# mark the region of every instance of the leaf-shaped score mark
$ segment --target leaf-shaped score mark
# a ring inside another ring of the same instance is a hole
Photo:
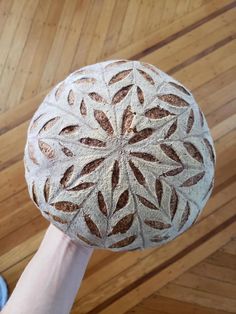
[[[164,95],[158,96],[159,99],[175,107],[188,107],[189,105],[186,101],[178,96],[177,96],[173,94],[168,94]]]
[[[141,105],[142,104],[144,103],[144,94],[142,90],[138,85],[137,87],[137,93],[138,99]]]
[[[70,189],[67,191],[78,191],[85,190],[95,185],[94,184],[93,182],[84,182],[82,183],[81,183]]]
[[[127,106],[127,107],[124,111],[122,119],[122,120],[121,134],[124,135],[125,133],[130,131],[130,129],[134,116],[133,112],[131,110],[131,106]]]
[[[173,82],[169,82],[169,84],[179,90],[185,94],[189,96],[191,95],[184,87],[178,84]]]
[[[108,215],[108,211],[106,203],[103,195],[101,191],[98,191],[97,197],[99,210],[100,210],[103,215],[107,217]]]
[[[115,243],[114,243],[110,246],[108,247],[111,248],[121,248],[129,245],[134,242],[137,237],[138,236],[135,235],[128,237]]]
[[[68,157],[73,157],[74,156],[71,150],[70,150],[66,147],[63,146],[61,149],[64,154]]]
[[[138,199],[144,206],[149,208],[150,209],[158,210],[158,208],[151,202],[145,198],[137,194],[136,194]]]
[[[105,147],[106,145],[106,143],[100,140],[91,138],[87,137],[89,138],[82,138],[79,140],[80,142],[81,143],[88,146],[95,147]]]
[[[87,114],[87,110],[84,100],[82,99],[80,106],[80,112],[82,116],[86,116]]]
[[[84,77],[82,78],[81,78],[75,81],[75,83],[80,84],[85,84],[83,83],[88,84],[92,84],[96,82],[96,79],[94,78],[88,77]]]
[[[112,104],[116,105],[117,104],[121,102],[126,96],[132,87],[134,85],[130,85],[126,86],[122,88],[113,96],[112,100]]]
[[[112,126],[107,116],[103,111],[99,110],[94,110],[94,116],[96,120],[102,128],[102,129],[108,133],[108,135],[113,135],[114,131]]]
[[[187,124],[187,128],[186,130],[187,134],[190,133],[191,130],[193,126],[194,122],[194,114],[193,109],[191,109],[188,117]]]
[[[184,167],[180,167],[173,169],[164,173],[163,176],[174,176],[180,173],[184,170]]]
[[[46,114],[44,113],[42,114],[40,114],[32,123],[30,129],[30,131],[32,131],[37,127],[39,122],[41,118],[42,117]]]
[[[184,142],[183,144],[190,156],[198,161],[198,162],[203,163],[203,158],[200,152],[199,151],[192,143],[188,142]]]
[[[142,77],[152,85],[155,85],[155,83],[153,79],[149,74],[142,70],[138,69],[138,71]]]
[[[116,187],[119,181],[119,175],[120,171],[119,168],[119,164],[117,160],[115,160],[112,171],[112,175],[111,182],[113,191]]]
[[[57,216],[49,214],[55,222],[57,222],[61,224],[66,224],[69,222],[65,220],[64,220],[61,218]]]
[[[77,237],[81,240],[87,244],[91,246],[96,246],[96,245],[83,236],[79,234],[77,234]]]
[[[61,117],[56,117],[49,120],[49,121],[44,124],[44,125],[40,130],[38,134],[40,134],[47,131],[55,125],[60,118]]]
[[[179,231],[181,230],[187,221],[189,217],[190,213],[190,208],[189,203],[187,200],[186,206],[182,214],[181,219],[178,230]]]
[[[163,193],[163,189],[162,182],[158,179],[156,179],[155,186],[155,190],[157,198],[159,205],[161,204]]]
[[[64,128],[60,131],[59,135],[63,135],[63,136],[67,135],[69,135],[67,136],[72,135],[78,132],[79,128],[79,125],[72,125],[68,126]]]
[[[130,159],[129,161],[129,165],[136,179],[140,185],[145,185],[146,181],[145,178],[139,169],[134,164]]]
[[[181,163],[181,161],[179,157],[173,148],[169,145],[164,144],[160,144],[160,147],[161,149],[165,154],[166,155],[171,159],[179,163]]]
[[[135,157],[138,158],[145,160],[145,161],[154,162],[158,161],[156,157],[148,153],[138,152],[130,152],[130,155]]]
[[[58,201],[60,202],[52,203],[50,205],[55,207],[55,209],[60,211],[67,212],[73,212],[77,211],[80,207],[80,205],[67,201]]]
[[[108,69],[106,68],[110,68],[122,65],[130,61],[126,60],[117,60],[119,61],[112,62],[105,66],[107,67],[104,68]]]
[[[74,105],[75,101],[75,95],[73,91],[74,90],[70,90],[67,98],[68,102],[69,105],[72,106]]]
[[[171,226],[171,224],[165,223],[158,221],[148,220],[144,220],[144,223],[152,228],[161,230],[170,228]]]
[[[94,160],[85,165],[81,171],[80,176],[85,175],[90,173],[94,171],[105,159],[106,158],[101,158]]]
[[[129,75],[132,70],[133,69],[128,69],[130,70],[125,70],[121,72],[118,73],[111,78],[108,84],[109,85],[111,85],[123,79]]]
[[[161,235],[157,235],[155,236],[151,239],[150,240],[151,242],[155,242],[158,243],[166,240],[170,238],[169,237],[168,235],[159,236]]]
[[[210,157],[211,160],[214,165],[215,163],[215,156],[213,148],[208,139],[204,138],[204,142],[208,150]]]
[[[34,147],[31,143],[28,143],[28,153],[29,157],[34,164],[39,165],[39,164],[35,156]]]
[[[99,230],[97,226],[94,222],[89,215],[85,215],[84,218],[86,224],[91,233],[91,234],[95,235],[100,238],[101,238],[101,235]]]
[[[153,134],[153,129],[151,128],[146,128],[138,132],[131,138],[130,139],[128,142],[130,144],[134,144],[143,140],[144,140],[149,137]]]
[[[177,210],[179,201],[178,195],[175,189],[176,188],[172,188],[172,191],[170,201],[170,214],[171,220],[173,220]]]
[[[141,62],[142,66],[150,70],[154,73],[158,75],[159,75],[159,73],[157,69],[153,66],[147,63],[143,62]]]
[[[155,107],[150,109],[145,112],[145,116],[151,119],[161,119],[171,115],[176,115],[172,113],[171,113],[167,110],[164,109],[159,106],[157,106]]]
[[[114,235],[120,233],[125,233],[129,230],[132,225],[134,218],[134,214],[128,214],[120,220],[118,222],[112,229],[111,233],[108,234],[108,236]]]
[[[166,139],[170,137],[170,136],[174,134],[177,128],[177,120],[173,122],[173,123],[168,130],[165,137],[163,138]]]
[[[49,159],[51,159],[55,157],[55,153],[53,148],[49,145],[43,141],[41,140],[39,140],[38,143],[40,149],[43,154]]]
[[[44,185],[44,197],[46,202],[48,202],[49,197],[50,193],[50,180],[51,179],[47,178]]]
[[[182,183],[181,187],[189,187],[198,183],[204,176],[205,175],[205,171],[199,173],[198,174],[191,177]]]
[[[36,192],[35,184],[33,181],[32,188],[32,197],[34,202],[38,207],[39,205],[38,198]]]
[[[63,82],[62,84],[60,84],[59,88],[56,90],[55,95],[56,100],[58,101],[63,91],[64,91],[65,85]]]
[[[60,184],[65,188],[68,184],[73,174],[74,168],[73,164],[72,166],[71,166],[68,168],[67,169],[64,173],[60,181]]]
[[[199,110],[200,122],[202,128],[204,125],[204,117],[202,112],[199,107]]]
[[[93,100],[99,103],[107,103],[107,102],[102,96],[95,92],[92,92],[87,95]]]
[[[122,193],[120,194],[122,195],[120,195],[116,205],[115,212],[118,211],[127,205],[129,198],[129,192],[130,191],[126,190]]]

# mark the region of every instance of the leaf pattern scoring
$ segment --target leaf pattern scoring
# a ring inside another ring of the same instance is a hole
[[[132,214],[132,213],[127,215],[118,221],[114,227],[113,226],[111,233],[107,235],[109,236],[114,235],[118,233],[124,233],[128,231],[132,225],[134,218],[134,214]]]
[[[184,142],[183,144],[190,156],[198,161],[198,162],[203,163],[203,159],[202,155],[196,147],[196,146],[189,142]]]
[[[151,128],[147,128],[145,129],[144,129],[138,132],[132,137],[130,139],[128,142],[130,144],[134,144],[143,140],[151,136],[153,132],[153,129]]]
[[[117,242],[116,242],[109,246],[109,248],[122,248],[129,245],[134,242],[137,237],[138,236],[134,235],[132,236],[131,236]]]
[[[129,70],[125,70],[121,72],[120,72],[112,77],[109,82],[108,85],[111,85],[123,79],[129,75],[132,70],[130,68]]]
[[[117,201],[115,212],[118,211],[127,205],[129,198],[129,192],[128,190],[124,190],[126,191],[122,192],[118,199],[118,203]]]
[[[60,202],[52,203],[49,205],[56,207],[54,208],[60,211],[67,212],[73,212],[77,211],[80,207],[80,205],[67,201],[58,201]]]
[[[160,147],[165,154],[166,155],[171,159],[179,163],[181,163],[181,161],[179,157],[175,151],[170,145],[164,144],[160,144]]]
[[[155,107],[146,111],[145,114],[145,116],[151,119],[161,119],[171,115],[175,115],[174,114],[169,112],[168,110],[164,109],[159,106]]]
[[[170,228],[171,226],[171,224],[160,222],[162,221],[160,221],[144,220],[145,224],[152,228],[161,230]]]
[[[98,201],[98,205],[99,209],[103,215],[107,217],[108,213],[107,205],[106,205],[104,197],[101,191],[98,191],[97,197]]]
[[[158,208],[151,202],[145,198],[137,194],[138,200],[145,206],[151,209],[158,210]]]
[[[100,238],[102,237],[99,230],[97,226],[94,222],[89,215],[84,215],[84,218],[85,222],[91,233],[91,234],[95,235]]]
[[[188,187],[196,184],[204,177],[205,173],[205,171],[199,173],[198,174],[191,177],[182,183],[181,187]]]
[[[126,96],[129,92],[133,85],[129,85],[127,86],[122,88],[113,96],[112,100],[112,104],[116,105],[117,104],[121,102]]]
[[[185,100],[176,95],[172,94],[165,94],[167,95],[158,96],[159,99],[175,107],[188,107],[189,105]]]
[[[94,116],[97,121],[104,131],[105,131],[110,135],[112,135],[114,131],[113,130],[112,126],[108,118],[104,112],[100,110],[95,110],[94,112]]]
[[[91,246],[105,247],[116,250],[134,250],[164,242],[180,233],[192,224],[193,218],[199,215],[201,206],[192,206],[196,201],[191,197],[195,191],[199,192],[199,204],[208,197],[213,187],[214,178],[209,160],[215,165],[215,153],[203,114],[195,104],[190,92],[178,82],[171,82],[154,67],[144,62],[140,63],[126,60],[115,60],[93,68],[89,66],[73,73],[73,77],[57,86],[46,100],[54,101],[56,106],[43,107],[37,114],[29,129],[30,139],[27,143],[26,154],[26,176],[31,178],[29,185],[31,197],[38,207],[43,206],[42,213],[45,218],[67,230],[75,219],[85,222],[82,229],[71,228],[70,231],[83,243]],[[42,178],[39,185],[35,176],[44,164],[50,171],[42,171]],[[169,92],[163,91],[163,85]],[[186,187],[191,187],[186,193]]]

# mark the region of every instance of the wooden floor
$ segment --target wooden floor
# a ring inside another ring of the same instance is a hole
[[[217,314],[236,313],[236,127],[236,2],[231,0],[48,0],[0,0],[0,7],[0,172],[0,272],[7,280],[12,291],[22,271],[36,251],[48,224],[31,202],[26,188],[22,158],[28,124],[33,113],[50,88],[71,72],[82,66],[107,59],[122,58],[142,60],[153,64],[175,77],[192,90],[194,95],[206,117],[214,138],[217,155],[216,181],[213,195],[196,224],[187,232],[160,249],[151,249],[140,252],[114,253],[101,250],[94,252],[71,313],[113,313],[142,313],[146,314],[185,313]]]

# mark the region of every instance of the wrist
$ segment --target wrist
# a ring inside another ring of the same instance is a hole
[[[82,245],[80,243],[76,243],[67,235],[56,227],[54,225],[50,224],[46,232],[42,242],[40,246],[44,247],[45,246],[53,248],[57,247],[61,247],[60,248],[76,255],[76,254],[83,255],[84,257],[88,256],[88,258],[90,257],[93,251],[93,248]]]

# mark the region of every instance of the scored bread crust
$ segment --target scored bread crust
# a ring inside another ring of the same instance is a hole
[[[31,197],[45,218],[71,237],[75,241],[98,248],[105,248],[116,251],[141,249],[161,245],[169,241],[190,227],[198,217],[210,195],[214,184],[215,153],[211,136],[205,118],[190,91],[177,81],[150,64],[138,61],[118,60],[112,60],[87,66],[71,74],[48,94],[32,118],[28,131],[24,160],[26,170],[25,175]]]

